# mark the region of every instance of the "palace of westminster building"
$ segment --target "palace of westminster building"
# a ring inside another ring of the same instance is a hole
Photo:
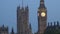
[[[18,6],[17,9],[17,33],[16,34],[33,34],[32,31],[31,24],[29,22],[29,7],[28,6],[20,8],[22,7]],[[57,20],[57,25],[54,24],[56,23],[55,21],[53,26],[51,22],[51,25],[49,25],[49,22],[47,27],[47,8],[45,7],[44,0],[40,0],[40,5],[37,12],[38,14],[37,18],[38,16],[38,31],[34,34],[44,34],[45,31],[49,29],[56,29],[56,28],[60,29],[59,22]],[[8,30],[9,32],[8,27],[4,27],[4,24],[1,28],[0,26],[0,34],[9,34],[9,33]],[[12,30],[10,34],[15,34],[13,29],[12,27]]]

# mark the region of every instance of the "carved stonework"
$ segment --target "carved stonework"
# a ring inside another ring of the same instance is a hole
[[[38,19],[38,34],[44,34],[44,32],[46,29],[47,17],[47,12],[44,2],[44,0],[40,0],[40,5],[38,13],[39,14]]]

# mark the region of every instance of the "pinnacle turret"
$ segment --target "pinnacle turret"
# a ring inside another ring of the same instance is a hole
[[[15,34],[14,33],[13,27],[11,33],[11,34]]]

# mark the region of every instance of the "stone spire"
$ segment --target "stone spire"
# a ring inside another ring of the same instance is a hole
[[[30,25],[30,29],[33,29],[31,27],[31,23]]]
[[[2,27],[4,28],[4,23]]]
[[[32,28],[30,23],[29,26],[29,34],[32,34]]]
[[[14,33],[13,27],[11,33],[11,34],[15,34]]]
[[[16,8],[19,9],[20,9],[20,5]]]
[[[28,4],[25,8],[26,11],[29,11]]]
[[[22,1],[22,8],[23,6],[23,0]]]
[[[56,26],[56,22],[54,22],[54,26]]]
[[[22,1],[22,10],[24,10],[23,4],[23,0]]]
[[[49,26],[49,21],[48,23],[48,28]]]
[[[57,21],[57,26],[59,26],[59,21]]]

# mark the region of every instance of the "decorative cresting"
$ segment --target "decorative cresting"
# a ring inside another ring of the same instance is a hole
[[[44,34],[44,30],[45,32],[47,25],[46,27],[47,19],[47,12],[44,2],[44,0],[40,0],[40,5],[38,9],[38,34]]]

